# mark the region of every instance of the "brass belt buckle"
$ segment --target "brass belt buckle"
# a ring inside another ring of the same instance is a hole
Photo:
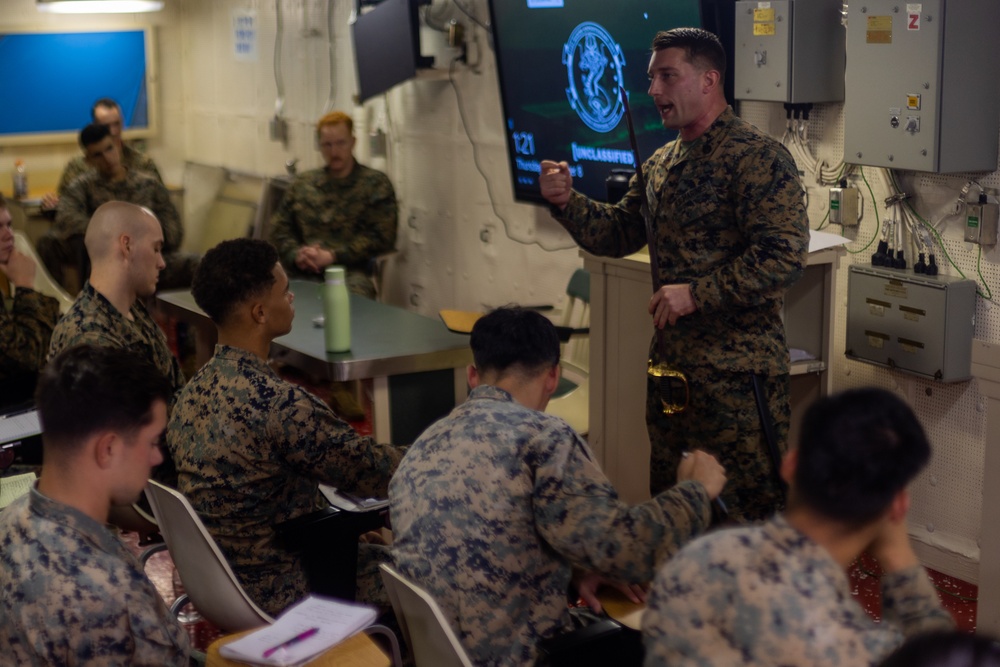
[[[665,362],[655,363],[651,358],[648,362],[647,375],[654,379],[659,390],[664,415],[672,415],[683,411],[689,406],[689,390],[687,378],[682,372],[671,367]]]

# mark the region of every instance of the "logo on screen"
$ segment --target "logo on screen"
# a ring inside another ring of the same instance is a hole
[[[570,105],[588,127],[597,132],[607,132],[617,126],[623,114],[624,110],[617,88],[623,83],[622,69],[625,65],[624,53],[605,28],[595,22],[583,22],[576,27],[563,47],[562,63],[566,66],[569,85],[566,90]]]

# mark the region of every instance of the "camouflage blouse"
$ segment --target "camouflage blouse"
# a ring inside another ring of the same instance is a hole
[[[179,625],[131,552],[109,529],[77,510],[50,499],[34,489],[0,512],[0,643],[3,647],[3,664],[30,665],[86,665],[93,667],[129,665],[138,667],[187,666],[190,647],[187,631]]]
[[[390,511],[394,534],[393,553],[398,569],[434,595],[475,665],[534,665],[538,641],[568,628],[567,591],[573,567],[598,572],[615,579],[635,583],[650,581],[657,565],[707,526],[710,516],[708,496],[700,483],[687,481],[640,505],[630,506],[620,500],[586,444],[562,419],[520,406],[507,392],[489,385],[474,388],[466,402],[427,430],[408,451],[390,485]]]
[[[760,526],[719,531],[691,543],[660,569],[649,595],[643,625],[647,666],[694,667],[777,666],[820,667],[876,665],[908,637],[921,632],[952,629],[955,621],[941,606],[931,582],[921,566],[882,575],[882,622],[876,623],[853,597],[846,572],[825,549],[792,527],[781,515]]]

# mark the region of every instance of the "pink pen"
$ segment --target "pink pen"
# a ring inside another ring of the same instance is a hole
[[[302,641],[314,635],[319,631],[319,627],[313,627],[277,645],[266,650],[263,654],[262,658],[268,658],[273,654],[280,649],[289,647]]]

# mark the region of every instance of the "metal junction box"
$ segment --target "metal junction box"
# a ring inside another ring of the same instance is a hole
[[[996,0],[931,0],[910,4],[895,0],[852,0],[848,6],[844,160],[850,163],[928,172],[994,171],[997,167],[997,138],[1000,113],[1000,62],[995,49],[997,27],[1000,23],[1000,3]]]
[[[976,281],[943,276],[928,277],[896,270],[854,265],[849,268],[846,349],[847,358],[893,368],[944,382],[956,382],[971,378],[971,357],[976,301]]]
[[[734,79],[734,97],[738,99],[798,103],[843,101],[844,97],[844,55],[845,33],[841,23],[842,0],[782,0],[758,1],[738,0],[736,4],[735,24]]]

